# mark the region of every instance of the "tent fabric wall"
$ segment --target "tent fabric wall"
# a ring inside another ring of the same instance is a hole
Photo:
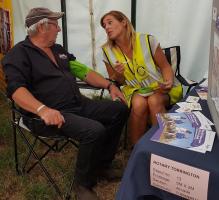
[[[89,4],[89,0],[85,1],[76,1],[68,0],[66,1],[67,7],[68,34],[68,43],[69,51],[73,52],[77,58],[79,60],[91,66],[92,66],[91,53],[91,34],[90,25]],[[100,19],[103,14],[111,10],[120,10],[125,13],[130,17],[131,9],[130,4],[131,6],[131,0],[113,0],[109,1],[103,0],[93,0],[94,13],[95,29],[96,50],[96,54],[97,70],[105,76],[107,75],[106,71],[105,66],[102,61],[102,57],[101,46],[106,40],[106,35],[104,29],[100,25]]]
[[[182,74],[187,77],[197,80],[201,80],[206,73],[208,69],[210,34],[210,24],[212,0],[185,0],[181,1],[173,0],[137,0],[136,21],[136,29],[137,31],[149,33],[155,35],[160,42],[162,47],[165,47],[173,45],[180,45],[182,52],[182,60],[181,62]],[[78,60],[90,66],[92,65],[92,55],[89,5],[89,0],[66,0],[66,18],[67,16],[68,50],[73,53],[74,53]],[[96,48],[97,71],[98,71],[106,76],[106,72],[105,67],[102,61],[102,53],[100,47],[106,40],[106,35],[99,22],[102,15],[111,10],[120,10],[126,14],[131,19],[131,0],[93,0],[95,27],[94,25]],[[43,6],[55,10],[60,10],[60,0],[13,0],[13,6],[17,8],[14,10],[15,22],[15,42],[22,40],[26,35],[24,27],[24,18],[30,8],[38,6]],[[62,43],[62,35],[60,34],[56,42]]]
[[[14,19],[14,25],[15,39],[14,37],[15,44],[24,39],[26,35],[26,32],[24,22],[25,17],[30,9],[34,7],[46,7],[52,10],[60,11],[61,9],[61,5],[60,0],[17,0],[12,0]],[[59,34],[57,40],[58,42],[62,44],[62,34]],[[61,27],[61,23],[59,23],[60,25]]]
[[[180,45],[182,58],[181,63],[182,74],[189,78],[199,81],[201,80],[208,70],[209,61],[210,39],[211,14],[212,4],[212,0],[185,0],[181,1],[173,0],[158,0],[154,1],[150,0],[137,0],[137,11],[136,17],[137,21],[136,25],[136,29],[142,32],[147,32],[152,34],[156,36],[160,42],[161,46],[165,47],[173,45]]]

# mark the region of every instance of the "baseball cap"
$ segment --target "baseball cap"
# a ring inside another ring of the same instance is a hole
[[[42,7],[38,7],[36,8],[32,8],[27,15],[25,19],[25,26],[28,27],[29,27],[34,24],[41,20],[41,19],[46,18],[56,20],[60,18],[64,15],[64,12],[54,12],[50,10],[47,8]]]

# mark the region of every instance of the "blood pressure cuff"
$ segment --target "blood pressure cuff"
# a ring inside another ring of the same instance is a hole
[[[81,63],[76,60],[72,60],[70,61],[69,62],[69,67],[72,74],[76,77],[82,80],[86,80],[85,79],[87,75],[90,71],[94,71],[88,67],[84,64]]]

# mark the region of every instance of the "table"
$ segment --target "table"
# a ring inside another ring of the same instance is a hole
[[[155,132],[158,128],[158,126],[154,126],[143,136],[135,146],[129,160],[121,182],[121,184],[116,196],[116,200],[139,200],[148,199],[145,195],[154,195],[164,200],[182,200],[182,197],[180,197],[160,189],[154,187],[150,185],[150,162],[151,154],[155,154],[172,160],[205,170],[210,172],[208,190],[208,200],[214,200],[219,198],[219,141],[216,135],[213,147],[212,152],[206,152],[205,154],[172,146],[152,141],[150,139]],[[198,100],[202,107],[202,113],[211,120],[212,120],[209,112],[206,100]],[[189,94],[197,96],[194,88]],[[175,105],[169,112],[173,111],[179,106]],[[195,87],[198,88],[199,86]]]

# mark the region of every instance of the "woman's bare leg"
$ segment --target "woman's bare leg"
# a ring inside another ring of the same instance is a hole
[[[147,98],[145,98],[139,95],[135,94],[132,98],[132,100],[131,105],[132,105],[130,114],[129,119],[128,130],[131,143],[132,143],[133,146],[145,132],[147,124],[148,116],[148,111],[149,111],[148,107]]]
[[[165,108],[168,104],[169,106],[169,98],[168,94],[156,93],[148,97],[148,105],[150,114],[150,118],[153,126],[154,125],[157,124],[157,120],[156,115],[158,113],[164,113],[166,112],[166,108]]]

